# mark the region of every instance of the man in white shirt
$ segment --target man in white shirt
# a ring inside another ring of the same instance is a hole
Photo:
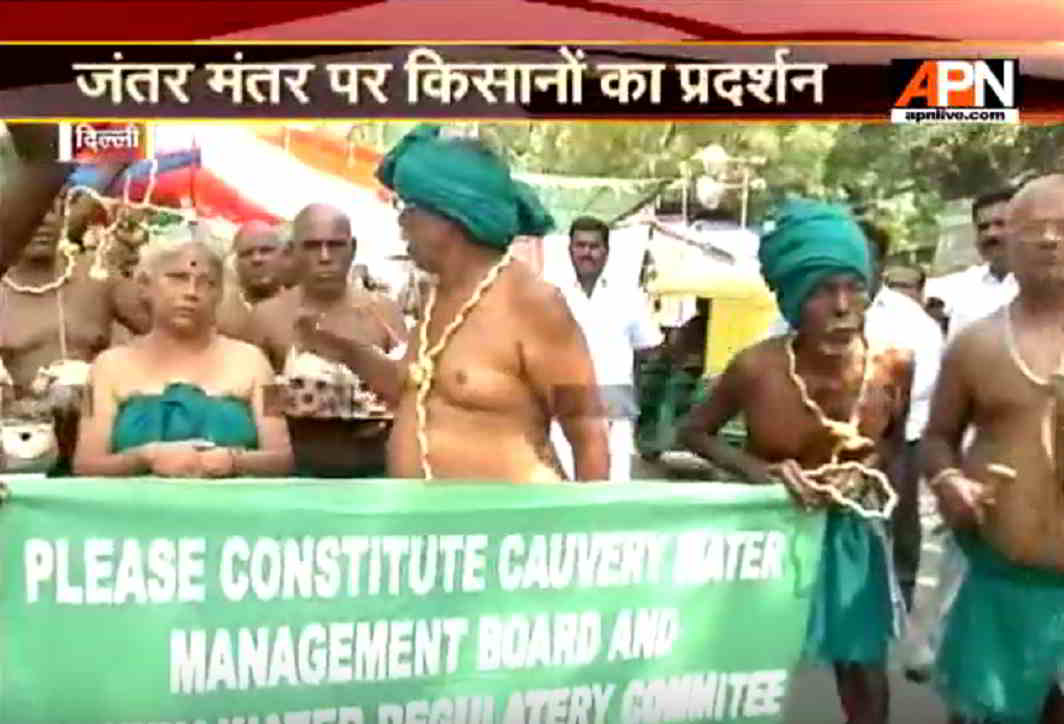
[[[1015,279],[1008,269],[1006,253],[1004,225],[1006,208],[1015,191],[1010,189],[996,191],[979,196],[972,204],[972,217],[976,232],[976,247],[984,263],[960,272],[950,283],[945,300],[949,323],[947,343],[952,341],[958,332],[970,324],[987,316],[1014,299],[1018,292],[1018,286]]]
[[[570,230],[570,255],[576,280],[559,284],[573,314],[585,334],[592,357],[597,381],[609,408],[610,481],[627,481],[631,479],[631,460],[634,453],[634,421],[638,415],[638,406],[634,388],[634,368],[636,359],[659,347],[664,341],[660,328],[654,322],[647,299],[635,281],[628,285],[612,283],[603,275],[609,253],[609,226],[594,217],[581,217],[574,221]],[[566,473],[572,474],[572,455],[556,423],[552,428],[552,439]]]
[[[907,606],[911,610],[921,551],[919,446],[928,418],[931,398],[939,370],[944,344],[944,336],[941,329],[920,304],[903,292],[884,284],[874,298],[866,315],[866,337],[887,346],[912,350],[914,355],[914,371],[909,412],[905,433],[906,444],[903,455],[893,462],[893,476],[899,497],[894,520],[894,552],[899,581]]]
[[[914,370],[909,411],[905,433],[906,444],[902,456],[890,462],[891,477],[899,496],[893,522],[895,567],[907,607],[911,609],[921,553],[921,528],[919,510],[919,445],[928,417],[930,403],[944,348],[944,336],[939,326],[907,289],[895,288],[883,283],[883,268],[889,249],[889,238],[885,232],[871,224],[862,222],[863,231],[868,239],[875,268],[871,290],[873,298],[865,317],[865,336],[872,344],[910,350],[914,356]],[[921,270],[916,279],[923,279]]]

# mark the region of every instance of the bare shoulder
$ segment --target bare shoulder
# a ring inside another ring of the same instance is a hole
[[[296,291],[289,289],[281,292],[268,299],[253,305],[248,313],[247,322],[253,332],[259,335],[266,334],[270,337],[276,336],[285,325],[291,325],[294,321],[297,310],[298,299]]]
[[[997,357],[1003,348],[1002,342],[1005,332],[1005,313],[1003,308],[986,317],[970,324],[960,331],[950,343],[946,355],[957,363],[967,367],[973,364],[981,364]]]
[[[137,339],[126,344],[113,346],[102,351],[93,359],[92,368],[93,376],[98,380],[102,378],[108,378],[135,365],[137,358]]]
[[[745,381],[753,382],[767,373],[772,373],[782,369],[786,358],[786,346],[788,338],[784,336],[779,336],[760,341],[738,352],[729,363],[727,373],[740,381]]]
[[[261,368],[270,366],[265,354],[259,347],[235,338],[222,335],[218,335],[217,339],[220,346],[220,351],[226,359],[227,363],[245,370],[251,370],[258,372]]]
[[[280,313],[285,312],[291,308],[295,302],[297,292],[293,289],[286,289],[279,292],[273,296],[261,302],[254,304],[251,309],[252,316],[257,317],[271,318]]]
[[[510,286],[512,303],[527,325],[551,335],[574,328],[576,323],[564,294],[561,289],[541,278],[525,265],[513,265]]]

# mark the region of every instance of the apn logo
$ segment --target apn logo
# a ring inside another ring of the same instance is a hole
[[[940,59],[936,60],[893,60],[891,65],[892,97],[896,99],[891,114],[892,121],[907,123],[917,122],[1017,123],[1019,119],[1019,84],[1018,59],[953,60]]]

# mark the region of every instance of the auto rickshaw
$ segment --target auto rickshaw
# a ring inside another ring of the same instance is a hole
[[[677,424],[693,405],[705,397],[715,381],[738,352],[764,338],[779,315],[775,299],[756,271],[743,271],[722,267],[707,274],[703,267],[697,274],[676,270],[658,275],[647,284],[651,298],[696,297],[698,313],[677,331],[664,354],[644,363],[639,372],[640,415],[636,435],[637,448],[644,459],[654,461],[666,452],[676,450]],[[740,446],[745,438],[745,428],[740,420],[728,422],[723,431],[725,438]],[[702,348],[692,347],[692,340]]]

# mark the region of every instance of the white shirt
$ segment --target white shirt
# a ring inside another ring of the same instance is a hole
[[[866,338],[873,344],[911,351],[914,359],[914,368],[910,399],[910,407],[905,434],[906,440],[912,442],[920,439],[928,420],[932,395],[939,371],[944,344],[944,336],[939,326],[914,299],[883,285],[866,312],[865,325]]]
[[[912,351],[914,366],[909,415],[907,419],[905,437],[908,442],[919,440],[928,421],[931,399],[938,374],[945,343],[941,328],[916,301],[883,285],[865,313],[865,335],[871,345]],[[780,316],[768,336],[778,336],[792,331],[786,320]]]
[[[663,335],[653,319],[647,298],[638,286],[610,285],[604,277],[600,277],[589,297],[577,281],[559,286],[572,313],[585,335],[590,351],[598,385],[605,387],[630,389],[633,384],[634,351],[656,347],[663,343]]]
[[[990,273],[988,264],[968,268],[951,281],[948,294],[950,298],[944,299],[946,311],[950,318],[947,343],[952,342],[958,333],[971,324],[988,316],[1009,303],[1018,295],[1019,288],[1014,276],[1010,273],[1000,280]]]

